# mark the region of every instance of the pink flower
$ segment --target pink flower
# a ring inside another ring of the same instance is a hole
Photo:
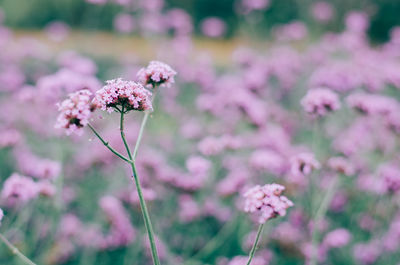
[[[134,110],[144,111],[148,110],[152,111],[152,106],[151,97],[152,93],[144,88],[141,84],[131,81],[126,81],[120,78],[106,81],[107,84],[101,89],[97,91],[94,100],[93,98],[93,103],[103,110],[105,110],[110,113],[119,108],[120,107],[124,107],[125,111]]]
[[[81,90],[74,93],[69,94],[69,98],[58,104],[58,110],[61,112],[58,117],[55,127],[58,128],[65,128],[68,135],[72,133],[81,134],[82,130],[81,129],[87,125],[91,116],[91,112],[95,111],[95,107],[90,103],[92,93],[87,90]]]
[[[325,1],[318,1],[313,4],[312,7],[311,11],[314,18],[318,21],[322,22],[326,22],[330,21],[333,17],[334,13],[334,10],[332,6],[329,2]]]
[[[294,175],[306,176],[311,174],[314,169],[319,169],[320,165],[318,161],[317,161],[312,153],[301,153],[291,158],[291,173]]]
[[[331,157],[328,161],[328,165],[331,169],[336,171],[337,172],[345,175],[350,176],[355,174],[355,169],[352,163],[347,159],[343,157]]]
[[[339,109],[340,107],[340,102],[337,94],[330,90],[325,88],[318,88],[316,89],[309,90],[305,96],[301,101],[301,104],[306,112],[312,115],[318,116],[320,117],[324,116],[328,113]]]
[[[4,182],[3,187],[1,194],[1,197],[7,201],[12,204],[22,202],[20,203],[24,203],[29,201],[37,197],[39,193],[39,190],[37,185],[31,178],[14,173]]]
[[[281,195],[285,188],[284,186],[277,184],[267,184],[263,186],[258,185],[254,187],[249,190],[244,194],[245,200],[245,204],[244,211],[252,213],[257,213],[260,215],[259,222],[264,223],[268,220],[274,218],[278,216],[285,216],[288,208],[293,206],[292,202],[284,196]]]
[[[366,13],[355,11],[349,13],[346,17],[346,22],[345,20],[346,27],[349,31],[357,33],[362,33],[366,31],[368,29],[369,25],[369,19]]]
[[[342,247],[348,244],[351,238],[351,234],[348,230],[343,228],[340,228],[327,233],[322,243],[324,247],[329,248],[337,248]]]
[[[111,230],[109,234],[105,238],[103,243],[103,247],[108,248],[128,245],[135,238],[136,232],[132,226],[128,215],[123,207],[122,203],[116,198],[112,196],[106,196],[101,198],[100,203],[101,208],[102,208],[111,224]]]
[[[201,26],[201,30],[203,34],[209,37],[213,38],[220,37],[225,33],[226,29],[226,25],[224,21],[216,17],[210,17],[202,21]]]
[[[146,86],[152,87],[154,88],[159,85],[169,87],[175,82],[174,77],[176,73],[170,66],[162,62],[158,61],[151,61],[147,67],[140,69],[138,73],[137,72],[137,77],[140,82]]]
[[[131,33],[135,28],[135,22],[132,16],[128,14],[119,14],[115,17],[114,22],[114,27],[118,32],[123,33]]]

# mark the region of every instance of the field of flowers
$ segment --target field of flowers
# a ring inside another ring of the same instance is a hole
[[[311,33],[306,23],[293,21],[273,27],[269,40],[258,40],[236,48],[224,62],[197,48],[191,16],[181,8],[163,8],[161,0],[144,1],[133,9],[135,0],[115,0],[115,5],[132,6],[115,17],[114,26],[119,35],[136,33],[150,45],[145,56],[133,48],[130,52],[117,51],[118,56],[103,57],[68,49],[50,49],[67,40],[72,33],[65,23],[53,22],[44,29],[44,39],[22,37],[4,24],[0,24],[0,264],[129,265],[155,264],[214,265],[292,265],[299,264],[400,265],[400,27],[392,27],[388,42],[372,45],[367,34],[370,23],[369,13],[350,9],[343,20],[343,31]],[[311,19],[321,26],[335,19],[335,10],[329,2],[319,1],[311,5]],[[222,38],[230,24],[211,16],[200,24],[201,34],[209,38]],[[241,16],[249,20],[249,31],[257,12],[268,8],[269,0],[242,0],[240,4]],[[92,6],[104,5],[105,0],[86,0]],[[105,44],[91,43],[94,51]],[[0,23],[8,15],[0,13]]]

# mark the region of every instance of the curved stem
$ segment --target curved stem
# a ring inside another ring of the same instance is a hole
[[[88,126],[92,131],[99,139],[110,151],[123,160],[129,163],[131,163],[131,160],[127,158],[111,147],[108,142],[104,140],[94,128],[91,124],[88,124]]]
[[[146,204],[142,191],[141,185],[139,179],[134,161],[133,162],[130,149],[125,137],[124,128],[124,111],[123,113],[124,108],[122,108],[121,116],[120,121],[120,127],[121,137],[123,141],[130,160],[130,163],[132,168],[133,178],[138,192],[139,200],[147,232],[150,244],[150,246],[154,265],[160,265],[160,263],[157,251],[153,229],[150,217]]]
[[[247,265],[250,265],[256,251],[258,242],[262,233],[264,224],[260,224],[254,244],[250,252],[248,262],[247,260]]]
[[[336,176],[333,180],[324,196],[320,205],[315,215],[312,230],[312,247],[311,251],[310,265],[317,265],[318,249],[317,247],[318,243],[318,235],[319,237],[318,228],[320,223],[326,214],[327,211],[330,203],[336,191],[338,184],[339,180],[339,176]]]
[[[12,254],[17,256],[20,260],[26,264],[31,265],[37,265],[33,262],[18,250],[18,248],[17,248],[4,237],[3,234],[0,233],[0,239],[9,249],[12,253]]]

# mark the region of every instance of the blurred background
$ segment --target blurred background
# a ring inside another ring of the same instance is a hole
[[[104,85],[105,80],[121,77],[135,81],[137,71],[155,59],[164,61],[177,71],[176,82],[171,88],[162,88],[154,104],[156,111],[150,117],[137,162],[157,237],[162,264],[209,265],[244,265],[255,234],[257,220],[243,212],[243,191],[253,185],[276,182],[287,186],[286,195],[295,205],[286,216],[269,221],[253,265],[283,265],[306,264],[310,259],[311,230],[315,227],[313,202],[321,202],[335,176],[341,177],[319,229],[318,264],[397,265],[400,259],[400,140],[400,0],[339,0],[323,1],[301,0],[0,0],[0,206],[4,212],[0,232],[37,264],[98,265],[149,265],[151,258],[135,189],[131,181],[129,169],[117,159],[84,127],[82,136],[66,136],[64,131],[53,128],[58,116],[56,104],[78,90],[87,89],[94,93]],[[93,124],[115,149],[124,152],[118,129],[118,117],[98,111],[93,115]],[[302,152],[313,153],[321,165],[317,183],[311,183],[309,176],[292,175],[292,158]],[[139,111],[126,117],[127,138],[131,144],[135,143],[142,116]],[[0,265],[23,264],[0,243]],[[306,103],[300,103],[310,90],[321,87],[329,89],[328,104],[311,94]],[[323,109],[327,117],[314,117],[314,104]],[[35,185],[40,185],[40,192],[30,190]]]

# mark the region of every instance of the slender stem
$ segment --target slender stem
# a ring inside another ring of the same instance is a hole
[[[317,263],[318,251],[317,247],[318,243],[318,238],[319,234],[318,232],[319,224],[326,214],[327,211],[330,203],[337,189],[339,180],[339,176],[336,176],[332,181],[329,187],[327,192],[326,192],[318,209],[315,215],[312,230],[312,243],[311,256],[309,265],[316,265]]]
[[[250,265],[256,251],[258,242],[262,233],[264,224],[260,224],[254,244],[250,252],[248,262],[247,260],[247,265]]]
[[[138,150],[141,142],[144,130],[145,127],[149,116],[150,112],[146,111],[142,121],[138,136],[134,149],[133,156],[132,158],[134,162],[135,161]]]
[[[124,121],[124,113],[122,108],[120,121],[120,125],[121,137],[123,141],[130,160],[131,168],[132,166],[133,177],[138,193],[140,205],[141,207],[144,220],[150,244],[153,261],[154,265],[160,265],[160,263],[157,251],[153,229],[149,214],[143,194],[140,182],[134,161],[133,162],[130,149],[125,138],[124,127],[123,125]]]
[[[99,139],[110,151],[123,160],[129,163],[131,163],[131,160],[127,158],[111,147],[108,142],[104,140],[94,128],[91,124],[88,124],[88,126]]]
[[[12,253],[12,254],[17,256],[19,258],[26,264],[31,265],[37,265],[33,262],[18,250],[18,248],[16,247],[5,238],[3,234],[0,234],[0,239],[9,249]]]

